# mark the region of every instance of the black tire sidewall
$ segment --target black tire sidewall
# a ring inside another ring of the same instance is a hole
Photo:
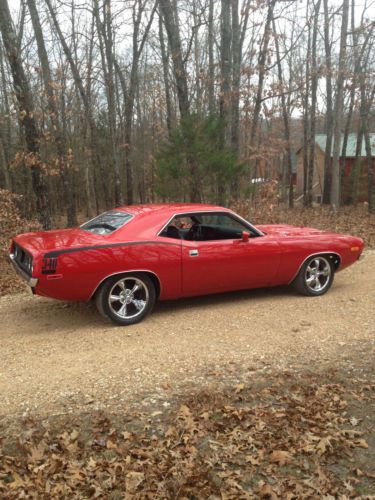
[[[101,287],[96,298],[97,308],[102,315],[108,318],[114,323],[119,326],[125,326],[138,323],[144,319],[153,309],[156,299],[156,294],[155,287],[151,279],[146,275],[142,273],[126,273],[114,276],[106,280]],[[109,306],[108,296],[115,283],[123,278],[135,278],[143,282],[148,291],[148,301],[146,307],[142,313],[135,318],[123,319],[120,318],[112,312]]]

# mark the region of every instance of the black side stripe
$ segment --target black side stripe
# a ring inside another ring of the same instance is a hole
[[[102,245],[82,247],[58,250],[46,253],[43,258],[55,258],[62,254],[73,253],[83,251],[87,251],[108,248],[123,247],[127,246],[142,245],[162,245],[177,246],[181,245],[177,243],[167,242],[145,241],[140,241],[138,242],[128,242],[108,244]]]

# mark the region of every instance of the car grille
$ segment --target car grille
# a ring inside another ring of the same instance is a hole
[[[32,265],[33,263],[32,256],[21,247],[18,244],[14,243],[14,248],[13,252],[16,263],[28,274],[31,276],[32,274]]]

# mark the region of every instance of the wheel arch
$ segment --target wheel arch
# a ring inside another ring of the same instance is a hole
[[[314,258],[320,256],[324,256],[329,257],[334,267],[334,271],[336,272],[339,268],[342,260],[341,256],[338,252],[334,251],[324,251],[322,252],[316,252],[311,254],[304,258],[302,262],[299,266],[296,272],[293,277],[290,281],[289,284],[293,283],[293,282],[296,278],[304,265],[309,259]]]
[[[108,275],[103,278],[97,285],[91,295],[89,300],[93,300],[103,284],[110,278],[117,276],[127,275],[132,273],[136,273],[143,274],[149,277],[155,287],[156,299],[158,299],[160,295],[161,289],[161,281],[158,275],[152,271],[148,270],[138,269],[132,269],[134,270],[129,270],[116,272]]]

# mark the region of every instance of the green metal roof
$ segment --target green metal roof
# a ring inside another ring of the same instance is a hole
[[[348,135],[348,139],[346,151],[346,157],[355,157],[357,138],[357,133],[351,133]],[[321,148],[323,152],[325,152],[326,144],[326,134],[315,134],[315,140],[316,144]],[[370,143],[372,155],[375,157],[375,133],[370,133]],[[366,157],[365,139],[363,137],[361,148],[361,157]],[[344,135],[342,133],[341,140],[341,147],[342,149]],[[331,152],[331,158],[332,156],[332,150]]]

